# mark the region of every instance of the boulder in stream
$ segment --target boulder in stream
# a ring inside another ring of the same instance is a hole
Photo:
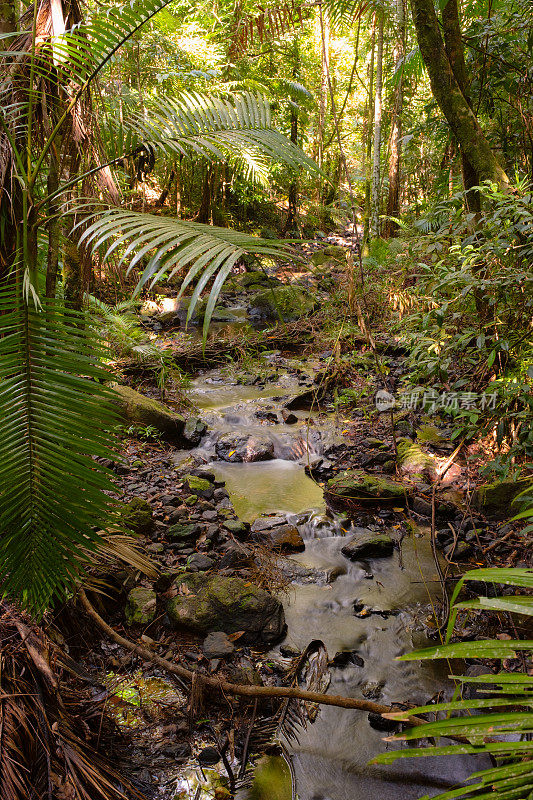
[[[174,625],[187,628],[199,633],[208,633],[214,631],[222,631],[226,633],[245,632],[240,639],[245,645],[251,643],[270,645],[282,637],[286,628],[283,606],[279,600],[265,591],[247,581],[238,578],[206,573],[189,573],[185,572],[176,579],[175,588],[179,594],[168,601],[167,608],[168,617]]]
[[[405,491],[402,485],[387,479],[367,474],[356,468],[342,472],[327,482],[326,495],[328,500],[342,504],[343,500],[365,503],[377,503],[385,501],[392,501],[402,504],[405,500]]]
[[[355,536],[341,548],[341,553],[351,560],[386,557],[392,554],[394,547],[394,543],[392,539],[388,534],[378,533],[369,530],[366,532]]]
[[[315,303],[314,298],[309,294],[296,287],[290,286],[282,286],[275,288],[269,288],[254,295],[251,300],[251,314],[270,320],[281,319],[285,322],[297,319],[313,310]]]
[[[205,434],[207,430],[207,425],[198,417],[190,417],[186,420],[183,432],[183,438],[192,446],[196,446],[200,443],[201,439]]]
[[[251,527],[251,531],[255,540],[262,544],[266,545],[273,550],[284,553],[299,552],[305,550],[305,544],[296,526],[287,522],[284,517],[276,516],[260,518],[254,521]]]
[[[244,435],[236,433],[228,433],[220,436],[215,446],[216,453],[219,459],[230,462],[254,462],[274,459],[274,442],[268,437],[260,434],[250,435]]]

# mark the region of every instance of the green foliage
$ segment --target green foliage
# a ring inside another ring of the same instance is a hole
[[[0,483],[2,487],[0,555],[1,592],[17,598],[32,614],[41,614],[52,599],[64,595],[88,560],[88,553],[96,549],[101,539],[94,531],[109,522],[111,515],[110,500],[104,492],[113,488],[105,469],[94,461],[94,456],[111,457],[109,431],[116,422],[102,383],[110,377],[98,364],[100,349],[96,341],[82,326],[83,317],[65,309],[59,301],[44,301],[41,307],[35,307],[32,301],[27,304],[12,290],[4,288],[0,295],[0,376],[2,383],[0,414],[3,424],[0,445]]]
[[[179,296],[196,280],[196,285],[189,303],[187,321],[191,318],[202,292],[213,279],[212,286],[205,311],[203,331],[205,339],[216,302],[224,281],[228,278],[237,261],[247,253],[272,257],[289,256],[290,250],[285,243],[262,239],[228,229],[147,214],[116,209],[110,209],[100,213],[97,218],[83,233],[82,239],[95,250],[105,243],[112,242],[103,255],[106,259],[121,243],[130,240],[120,261],[120,266],[134,252],[126,271],[130,273],[146,254],[153,252],[137,285],[137,292],[146,284],[152,286],[163,277],[170,278],[179,271],[189,266],[188,271],[181,284]]]
[[[424,746],[387,752],[377,757],[374,763],[391,763],[400,758],[461,754],[488,754],[494,761],[496,766],[473,773],[468,785],[438,795],[439,800],[462,798],[481,800],[492,798],[529,798],[533,789],[533,742],[530,737],[533,702],[533,676],[504,668],[499,673],[476,676],[450,676],[458,683],[452,702],[434,704],[387,715],[395,720],[405,720],[409,715],[436,714],[435,720],[407,730],[394,738],[406,741],[458,736],[464,737],[468,741],[463,744]],[[459,581],[451,599],[452,609],[444,644],[401,656],[400,660],[468,658],[505,660],[516,657],[519,652],[532,650],[532,641],[496,639],[450,643],[459,611],[491,611],[533,616],[533,570],[517,568],[506,569],[490,568],[470,571]],[[494,597],[481,596],[475,601],[455,602],[467,580],[529,590],[527,595],[508,594]],[[473,687],[483,691],[483,699],[473,699],[464,695],[465,689]],[[519,734],[519,740],[508,735]]]
[[[411,384],[431,384],[437,390],[446,385],[456,391],[479,391],[485,389],[497,397],[490,410],[475,408],[455,410],[455,439],[494,432],[497,444],[509,446],[509,458],[521,453],[533,454],[532,418],[533,411],[528,370],[533,360],[530,320],[533,309],[533,279],[530,266],[533,258],[533,217],[530,188],[525,182],[517,182],[512,192],[504,193],[488,183],[479,189],[485,202],[480,222],[473,233],[470,219],[462,213],[459,197],[439,204],[434,214],[426,219],[426,235],[421,237],[418,231],[411,245],[412,256],[417,259],[416,270],[417,283],[411,291],[413,313],[402,321],[402,329],[410,345],[410,373],[408,379]]]
[[[293,168],[304,167],[311,171],[316,171],[316,165],[304,152],[273,127],[270,105],[265,99],[248,93],[231,95],[226,99],[192,93],[183,93],[177,98],[165,98],[153,99],[145,113],[132,117],[130,124],[139,142],[152,147],[159,147],[174,155],[199,157],[231,163],[235,167],[241,167],[246,177],[268,186],[268,167],[265,159],[282,161]]]
[[[113,307],[92,296],[88,296],[88,324],[92,326],[100,339],[108,345],[110,359],[129,357],[141,363],[154,372],[158,388],[162,395],[170,382],[178,389],[186,389],[190,384],[188,377],[176,366],[171,349],[162,349],[155,341],[151,341],[139,323],[138,318],[134,312],[139,307],[139,302],[132,300],[122,301]]]

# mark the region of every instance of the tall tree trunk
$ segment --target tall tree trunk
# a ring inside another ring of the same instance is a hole
[[[470,93],[470,83],[467,71],[461,30],[459,9],[457,0],[448,0],[442,10],[442,25],[445,49],[454,75],[460,89],[471,109],[473,110]],[[473,187],[478,186],[480,182],[479,174],[470,161],[461,144],[460,149],[464,189],[467,193],[465,197],[468,210],[478,214],[481,210],[481,199],[478,192],[472,191]]]
[[[211,222],[211,216],[212,210],[211,206],[212,200],[212,187],[213,171],[211,167],[207,166],[204,178],[201,203],[197,217],[197,221],[201,223],[207,224]]]
[[[290,182],[288,194],[288,215],[284,230],[288,232],[297,228],[298,206],[298,181],[296,175]],[[298,145],[298,111],[293,104],[290,108],[290,139],[293,144]],[[300,62],[299,46],[297,37],[295,37],[293,43],[293,63],[292,74],[293,80],[297,80],[299,76]]]
[[[329,56],[330,31],[329,16],[326,10],[321,16],[318,23],[320,32],[321,54],[320,86],[319,91],[319,103],[316,138],[316,156],[317,164],[321,170],[323,166],[324,154],[323,150],[324,142],[324,132],[327,106],[328,90]],[[321,186],[318,187],[319,198],[321,194]]]
[[[436,101],[447,120],[459,146],[473,169],[481,180],[491,180],[504,187],[509,183],[506,174],[483,132],[477,118],[464,95],[455,75],[441,34],[439,22],[435,10],[433,0],[410,0],[420,50],[429,74],[432,91]]]
[[[394,54],[395,68],[399,72],[398,81],[395,92],[391,120],[388,193],[386,217],[400,217],[400,186],[402,139],[403,84],[403,61],[405,54],[405,19],[404,0],[397,0],[397,25],[398,31]],[[393,237],[398,229],[398,225],[390,219],[386,219],[383,234],[385,238]]]
[[[374,81],[375,43],[376,23],[376,12],[373,16],[371,34],[371,51],[369,68],[368,73],[368,113],[366,129],[365,160],[365,198],[363,220],[363,242],[367,243],[369,239],[370,228],[371,200],[372,143],[373,139],[374,99],[374,93],[373,89]]]
[[[373,154],[371,207],[371,219],[370,226],[372,239],[380,236],[380,168],[382,128],[382,112],[383,58],[384,20],[384,13],[381,9],[378,13],[378,37],[376,59],[376,85],[374,109],[374,131]]]

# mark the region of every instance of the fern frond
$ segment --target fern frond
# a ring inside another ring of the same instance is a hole
[[[81,326],[83,317],[64,309],[59,302],[42,299],[42,311],[24,302],[13,288],[0,292],[0,483],[2,494],[0,514],[0,592],[17,598],[32,614],[40,614],[54,597],[61,596],[74,582],[87,559],[84,553],[98,548],[100,537],[94,532],[110,518],[110,500],[104,492],[113,489],[106,470],[93,460],[93,456],[109,457],[109,430],[116,421],[101,382],[109,377],[98,364],[96,343]]]

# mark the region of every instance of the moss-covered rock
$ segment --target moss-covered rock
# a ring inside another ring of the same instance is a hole
[[[335,245],[331,245],[316,251],[311,256],[311,262],[317,268],[329,263],[343,263],[346,259],[346,251],[343,247]]]
[[[214,490],[213,484],[208,479],[196,476],[197,475],[188,474],[183,477],[183,481],[187,489],[194,494],[205,499],[209,499],[213,496]]]
[[[128,625],[139,624],[144,625],[154,621],[156,610],[156,594],[151,588],[137,587],[129,591],[125,611],[125,615]]]
[[[366,474],[356,469],[342,472],[327,482],[326,493],[329,500],[334,501],[350,500],[365,503],[392,501],[402,503],[404,499],[404,489],[402,485],[387,479]]]
[[[234,535],[240,537],[244,537],[248,534],[249,530],[249,525],[237,519],[229,519],[223,522],[222,527],[227,530]]]
[[[135,497],[124,506],[122,512],[122,519],[125,525],[136,533],[142,534],[150,530],[153,520],[153,512],[149,503],[142,498]]]
[[[200,526],[194,522],[176,523],[168,528],[167,532],[167,536],[170,541],[176,543],[180,543],[196,541],[201,532]]]
[[[279,600],[260,588],[239,578],[205,573],[184,573],[176,579],[175,586],[179,594],[167,602],[167,614],[173,624],[187,628],[199,633],[207,633],[211,631],[222,631],[226,633],[245,632],[241,639],[242,643],[256,643],[271,644],[281,638],[285,631],[285,621],[283,607]]]
[[[519,480],[496,480],[493,482],[477,488],[474,492],[472,499],[472,505],[481,512],[488,515],[500,517],[504,517],[516,513],[519,509],[515,507],[511,508],[515,498],[529,486],[533,486],[531,480],[527,479]]]
[[[281,318],[286,321],[297,319],[313,310],[315,303],[314,298],[308,293],[304,293],[301,289],[291,286],[281,286],[281,287],[264,290],[253,296],[251,300],[251,310],[270,320]]]
[[[183,436],[192,446],[196,446],[200,443],[202,436],[204,436],[207,430],[207,426],[205,422],[198,417],[190,417],[186,420],[183,432]]]
[[[244,273],[240,276],[237,279],[238,284],[243,288],[247,289],[252,287],[255,289],[262,286],[266,287],[277,286],[282,286],[281,282],[277,278],[271,277],[262,271],[258,270],[259,271],[251,271]]]
[[[185,425],[185,418],[173,412],[157,401],[143,395],[130,387],[118,384],[110,386],[115,398],[115,402],[123,419],[130,422],[151,426],[160,432],[168,439],[183,446],[189,446],[183,436]]]

